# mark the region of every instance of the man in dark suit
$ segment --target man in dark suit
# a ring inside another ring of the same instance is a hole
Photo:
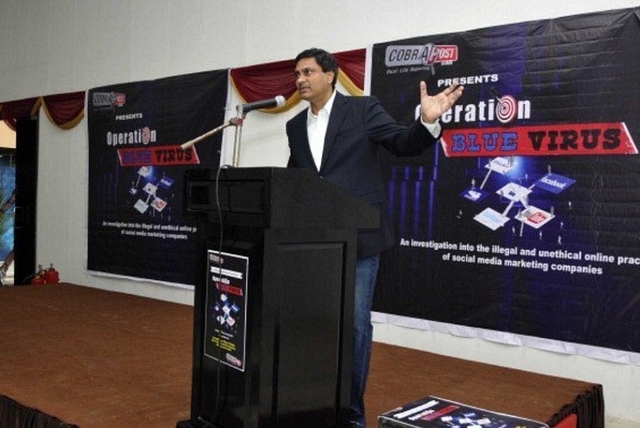
[[[354,345],[351,392],[350,427],[365,427],[364,394],[369,367],[372,337],[371,310],[380,252],[394,245],[393,229],[386,205],[386,195],[377,155],[380,146],[397,156],[416,156],[437,141],[441,132],[439,117],[453,105],[463,93],[463,87],[454,84],[435,96],[428,96],[425,82],[420,82],[421,117],[409,126],[401,125],[387,113],[374,97],[349,97],[334,91],[339,69],[335,60],[327,51],[315,48],[304,51],[296,57],[295,75],[297,88],[301,98],[309,102],[309,108],[288,121],[286,127],[290,150],[289,167],[315,170],[320,176],[379,209],[381,213],[381,227],[375,231],[359,231],[356,270],[354,325]]]

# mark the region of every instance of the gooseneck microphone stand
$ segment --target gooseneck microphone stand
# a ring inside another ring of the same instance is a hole
[[[186,142],[180,146],[183,151],[197,143],[214,135],[231,126],[235,127],[235,133],[232,166],[238,168],[240,150],[242,127],[245,115],[243,105],[236,105],[236,117],[232,118],[228,122],[201,135],[193,139]]]

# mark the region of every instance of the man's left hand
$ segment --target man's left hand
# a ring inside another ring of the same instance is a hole
[[[428,95],[426,82],[422,81],[420,83],[421,113],[422,119],[425,123],[431,124],[437,121],[443,113],[450,109],[463,94],[463,87],[457,83],[454,83],[438,94],[433,96]]]

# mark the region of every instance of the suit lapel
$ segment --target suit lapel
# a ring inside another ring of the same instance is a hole
[[[304,157],[304,166],[307,167],[314,168],[317,172],[317,167],[313,158],[310,147],[307,129],[307,110],[305,110],[299,114],[294,123],[293,129],[296,140],[300,142],[299,146],[301,151],[300,156]]]
[[[338,92],[335,99],[331,112],[325,137],[321,166],[320,170],[322,171],[330,155],[332,149],[336,142],[336,137],[345,119],[345,112],[348,101],[348,97],[345,96]]]

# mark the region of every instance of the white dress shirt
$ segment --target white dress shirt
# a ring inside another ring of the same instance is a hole
[[[332,107],[334,103],[336,92],[334,91],[331,97],[316,116],[312,113],[311,108],[308,109],[307,120],[307,129],[310,147],[317,169],[320,170],[325,138],[329,119]]]
[[[311,108],[308,108],[307,121],[307,130],[310,148],[316,165],[318,170],[320,170],[325,138],[330,114],[335,100],[336,92],[335,90],[332,95],[323,108],[315,115],[312,113]],[[423,121],[421,116],[420,121],[433,136],[436,137],[441,133],[441,126],[439,121],[429,124]]]

